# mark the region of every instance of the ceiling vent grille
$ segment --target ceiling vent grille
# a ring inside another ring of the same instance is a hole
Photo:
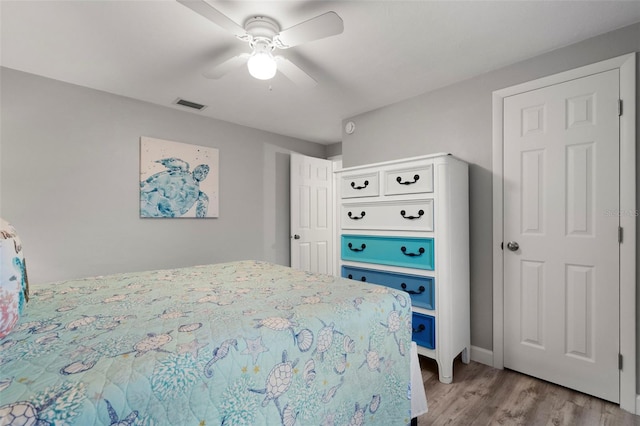
[[[178,98],[174,103],[178,105],[184,106],[190,108],[198,110],[202,110],[206,108],[206,106],[195,102],[190,101],[180,98]]]

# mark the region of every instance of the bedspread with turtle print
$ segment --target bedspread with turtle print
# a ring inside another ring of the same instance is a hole
[[[325,275],[304,272],[264,262],[242,261],[186,268],[122,274],[34,286],[30,303],[12,333],[0,341],[0,425],[393,425],[410,424],[410,357],[411,311],[408,294],[388,288]]]

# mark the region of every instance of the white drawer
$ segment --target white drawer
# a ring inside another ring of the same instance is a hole
[[[372,173],[354,174],[346,175],[341,178],[341,197],[345,198],[368,197],[379,196],[379,175],[376,171]]]
[[[410,201],[395,203],[346,203],[341,206],[341,224],[343,229],[391,230],[425,231],[432,232],[434,228],[433,211],[433,199],[424,200]]]
[[[431,163],[424,165],[405,168],[388,170],[383,172],[385,185],[384,190],[384,195],[410,194],[419,193],[429,193],[433,192],[433,167]]]

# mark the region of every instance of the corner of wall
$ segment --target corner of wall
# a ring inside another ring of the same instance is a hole
[[[337,156],[342,154],[342,142],[335,142],[337,143],[330,144],[325,146],[325,150],[324,154],[326,159]]]
[[[493,351],[471,345],[471,360],[483,364],[493,367]]]

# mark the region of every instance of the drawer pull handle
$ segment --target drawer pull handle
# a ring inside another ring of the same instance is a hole
[[[364,251],[366,247],[366,244],[361,244],[361,248],[353,248],[353,247],[352,243],[348,243],[348,247],[351,251],[358,252]]]
[[[408,286],[404,283],[402,283],[401,286],[401,288],[410,294],[414,294],[418,295],[423,293],[426,290],[424,286],[421,285],[418,289],[420,291],[406,290]]]
[[[423,332],[426,328],[424,324],[420,324],[416,330],[416,328],[412,328],[413,333],[418,333]]]
[[[407,185],[414,184],[420,179],[420,177],[417,173],[415,176],[414,174],[414,181],[408,181],[402,182],[402,177],[400,176],[397,177],[396,180],[399,184],[403,185]]]
[[[406,250],[407,250],[406,247],[402,246],[401,249],[402,253],[407,256],[414,257],[420,256],[425,253],[425,249],[421,247],[419,248],[418,253],[407,253]]]
[[[400,213],[403,218],[411,220],[418,219],[422,216],[424,215],[424,210],[420,209],[418,212],[418,216],[406,216],[406,211],[404,210],[403,209]]]
[[[369,182],[368,180],[365,180],[363,186],[356,186],[355,182],[351,182],[351,187],[354,189],[359,190],[364,189],[368,186]]]
[[[360,281],[365,282],[366,282],[366,277],[364,276],[362,276],[360,280]],[[351,274],[349,274],[348,277],[349,279],[353,279],[353,275]]]
[[[356,216],[352,216],[352,212],[348,212],[348,217],[353,220],[358,220],[362,219],[365,215],[366,214],[365,211],[362,211],[360,217]]]

